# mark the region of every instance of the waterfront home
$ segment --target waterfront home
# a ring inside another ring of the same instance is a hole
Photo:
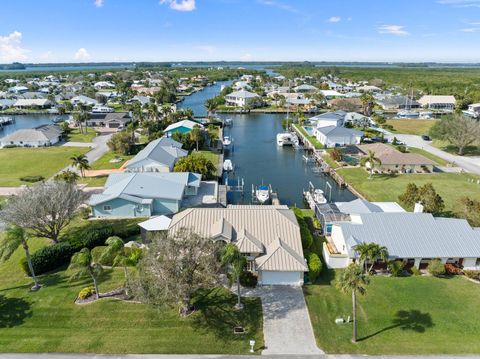
[[[230,205],[226,208],[190,208],[174,215],[168,229],[168,234],[173,235],[183,229],[189,230],[204,237],[227,243],[234,243],[247,260],[247,270],[258,275],[258,284],[263,285],[289,285],[298,286],[303,284],[304,273],[308,270],[303,252],[299,225],[293,212],[286,206],[272,206]]]
[[[364,85],[356,87],[356,91],[364,92],[377,93],[382,91],[382,89],[376,86],[370,85]]]
[[[90,114],[90,118],[87,122],[87,126],[92,127],[102,127],[110,129],[122,129],[126,127],[126,125],[132,121],[132,118],[128,112],[103,113],[99,113],[95,112]]]
[[[294,91],[298,93],[310,93],[317,92],[318,90],[318,88],[312,85],[307,84],[303,84],[293,88]]]
[[[471,117],[475,118],[479,118],[480,116],[480,103],[475,103],[469,105],[467,110],[462,111],[465,115]]]
[[[71,98],[70,102],[74,105],[83,104],[81,105],[93,106],[98,105],[98,101],[89,97],[83,95],[79,95]]]
[[[0,140],[0,147],[10,146],[27,147],[45,147],[53,145],[59,142],[62,137],[62,131],[59,126],[45,124],[29,129],[21,129],[1,139]]]
[[[314,133],[315,137],[320,143],[326,147],[341,147],[351,145],[359,144],[364,134],[362,131],[360,131],[343,127],[333,126],[318,127],[314,129]]]
[[[99,81],[94,84],[93,87],[98,90],[101,89],[111,88],[115,88],[115,84],[113,82],[105,81]]]
[[[230,106],[240,107],[244,107],[246,106],[255,99],[260,97],[258,94],[254,93],[244,90],[239,90],[241,91],[235,91],[225,96],[225,100],[227,105]]]
[[[252,90],[252,88],[249,84],[248,82],[244,81],[236,81],[232,87],[232,88],[236,90]]]
[[[131,104],[135,102],[136,101],[138,101],[142,106],[150,103],[151,101],[150,102],[151,97],[149,96],[145,96],[137,95],[127,101],[127,103]]]
[[[171,172],[176,162],[181,158],[188,155],[188,151],[182,149],[182,144],[170,138],[162,137],[151,142],[134,157],[130,160],[127,163],[124,167],[127,172]]]
[[[435,162],[421,155],[413,153],[403,153],[388,145],[381,143],[375,143],[369,144],[358,145],[359,153],[359,157],[366,156],[371,150],[381,162],[381,164],[375,164],[374,169],[375,170],[382,173],[427,173],[433,172],[435,166]]]
[[[110,174],[106,182],[104,191],[100,194],[93,194],[89,202],[92,209],[92,217],[147,217],[175,213],[179,211],[181,207],[181,203],[184,197],[195,196],[201,183],[201,175],[193,173],[166,173],[144,172],[142,173],[114,173]]]
[[[51,107],[52,104],[50,100],[41,98],[38,98],[34,99],[19,99],[15,102],[13,106],[18,109],[43,109]]]
[[[389,110],[410,109],[418,108],[422,105],[420,103],[409,97],[401,95],[393,95],[391,96],[386,96],[377,100],[377,103],[381,106],[383,110]]]
[[[345,118],[347,113],[344,111],[336,111],[334,112],[328,112],[321,114],[315,116],[308,119],[309,122],[317,127],[324,127],[333,126],[340,127],[344,126],[345,122]]]
[[[433,95],[423,95],[418,101],[422,107],[430,109],[453,111],[455,107],[456,101],[455,97],[450,95],[445,96]]]
[[[24,86],[13,86],[8,89],[8,92],[17,94],[21,94],[29,91],[29,88]]]
[[[4,98],[0,99],[0,109],[3,110],[13,106],[15,104],[16,100],[8,99],[2,99]]]
[[[164,132],[169,138],[174,133],[178,133],[185,134],[191,132],[194,127],[197,126],[202,129],[205,127],[201,124],[190,120],[183,120],[178,122],[171,124],[165,128]]]
[[[331,230],[331,235],[327,235],[327,240],[323,246],[324,259],[329,268],[344,268],[353,262],[358,261],[358,254],[355,249],[358,244],[365,243],[374,243],[387,247],[389,254],[389,260],[396,260],[403,261],[407,267],[425,268],[432,259],[439,258],[442,263],[449,263],[461,265],[466,269],[480,269],[480,231],[473,229],[465,219],[443,218],[437,218],[428,213],[363,213],[356,215],[350,215],[350,221],[333,224]],[[375,264],[384,268],[385,264],[378,260]]]
[[[320,92],[327,100],[339,97],[345,97],[345,95],[335,90],[320,90]]]
[[[357,97],[348,97],[348,95],[349,94],[345,94],[347,97],[343,98],[335,98],[327,101],[327,106],[329,107],[333,107],[343,111],[350,111],[348,110],[360,111],[363,107],[362,101]]]

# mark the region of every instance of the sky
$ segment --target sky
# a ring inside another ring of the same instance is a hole
[[[36,63],[63,62],[142,61],[376,61],[401,62],[480,62],[480,0],[78,0],[2,0],[0,27],[0,63],[10,63],[14,61]]]

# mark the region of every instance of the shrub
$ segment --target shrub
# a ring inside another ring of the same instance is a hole
[[[243,287],[247,287],[252,288],[256,287],[258,279],[256,275],[251,272],[248,271],[244,271],[240,276],[240,283]]]
[[[432,260],[431,260],[427,268],[430,274],[434,276],[440,276],[444,274],[445,274],[445,266],[440,260],[436,259]]]
[[[421,273],[419,269],[416,267],[414,266],[410,268],[410,271],[412,275],[417,276],[421,275]]]
[[[309,272],[308,271],[308,276],[311,283],[315,283],[316,280],[320,274],[322,270],[322,263],[318,255],[317,254],[312,252],[308,255],[307,260]]]
[[[402,145],[398,145],[397,147],[396,145],[397,150],[403,153],[406,153],[407,151],[407,150],[406,146]]]
[[[400,261],[391,261],[387,263],[387,266],[389,271],[393,277],[397,277],[401,275],[404,267],[404,262]]]
[[[32,265],[36,275],[42,274],[46,272],[54,270],[69,263],[71,256],[79,249],[68,242],[62,242],[54,245],[44,247],[34,253],[31,257]],[[31,275],[26,259],[27,258],[22,258],[21,266],[27,275]]]
[[[471,279],[473,279],[479,281],[480,281],[480,271],[478,270],[464,270],[464,272],[465,276]]]
[[[91,208],[89,207],[82,207],[81,209],[80,207],[79,213],[82,219],[86,220],[89,219],[91,212]]]
[[[84,300],[95,294],[96,294],[95,288],[93,287],[85,287],[79,292],[78,297],[79,299]]]
[[[448,263],[444,266],[446,274],[451,275],[460,275],[464,272],[462,270],[455,265],[453,264]]]
[[[295,214],[300,227],[300,231],[302,243],[302,246],[304,251],[308,251],[311,247],[313,243],[313,237],[311,233],[310,229],[304,218],[301,210],[297,208],[294,208],[294,212]]]
[[[24,182],[28,182],[33,183],[43,181],[45,178],[42,176],[23,176],[25,177],[20,177],[20,180]]]

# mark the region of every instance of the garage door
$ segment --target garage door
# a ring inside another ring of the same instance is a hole
[[[303,276],[303,273],[299,272],[290,272],[268,271],[262,271],[261,276],[263,286],[264,285],[300,285],[300,280]]]

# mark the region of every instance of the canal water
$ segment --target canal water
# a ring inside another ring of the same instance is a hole
[[[0,127],[0,139],[20,129],[24,129],[33,128],[41,125],[48,124],[53,124],[53,122],[59,115],[43,114],[29,114],[27,115],[0,115],[0,117],[12,117],[16,120],[13,123]],[[69,116],[62,116],[67,119]]]
[[[278,147],[276,143],[276,134],[283,131],[281,123],[285,115],[273,114],[249,114],[220,114],[219,117],[233,118],[233,126],[225,128],[225,135],[230,135],[233,140],[233,148],[231,152],[226,154],[225,158],[230,158],[235,166],[235,172],[230,175],[230,183],[236,182],[238,178],[243,179],[245,184],[243,197],[238,193],[230,196],[230,203],[251,203],[252,185],[257,186],[262,184],[271,185],[274,191],[278,193],[281,203],[291,206],[303,207],[302,190],[307,189],[310,181],[316,188],[324,189],[327,198],[330,198],[330,188],[327,183],[331,186],[331,200],[336,201],[349,201],[355,199],[354,195],[346,189],[341,189],[330,177],[312,172],[311,165],[305,163],[302,156],[304,154],[302,150],[297,150],[291,147]],[[188,97],[177,106],[181,108],[192,108],[196,116],[206,116],[204,105],[205,100],[218,94],[221,86],[227,83],[218,83]]]

